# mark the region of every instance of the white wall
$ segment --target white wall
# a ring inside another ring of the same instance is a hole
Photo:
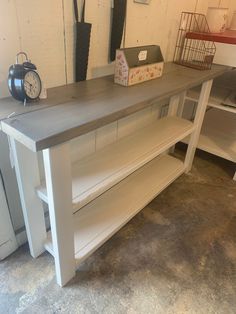
[[[234,0],[199,0],[197,5],[198,9],[199,12],[206,13],[208,7],[216,7],[229,8],[229,12],[228,25],[229,27],[232,17],[233,13],[236,9],[236,1]]]
[[[9,65],[14,63],[16,53],[20,50],[25,50],[36,64],[47,87],[57,86],[73,82],[74,72],[74,23],[73,0],[0,0],[0,98],[8,95],[6,80]],[[160,44],[166,60],[171,60],[173,56],[173,50],[175,43],[178,23],[181,11],[196,11],[205,13],[208,6],[215,6],[219,5],[229,7],[231,12],[230,17],[236,8],[236,0],[151,0],[149,6],[137,4],[132,0],[128,0],[127,25],[126,29],[125,46],[131,46],[149,44]],[[113,65],[108,65],[108,55],[110,28],[110,20],[111,0],[87,0],[86,20],[93,24],[91,38],[90,54],[88,72],[88,78],[99,76],[113,72]]]
[[[25,50],[36,64],[47,87],[57,86],[73,82],[74,54],[74,25],[73,0],[0,0],[0,98],[8,95],[6,80],[9,65],[14,63],[16,53],[20,50]],[[130,46],[148,44],[160,44],[166,60],[172,59],[180,12],[184,10],[192,11],[196,10],[205,11],[207,0],[152,0],[149,6],[137,4],[132,0],[128,0],[127,26],[126,31],[125,45]],[[109,74],[113,71],[113,65],[107,64],[110,29],[110,20],[111,0],[87,0],[86,20],[93,24],[92,31],[88,74],[88,78]],[[224,0],[232,4],[233,0]]]

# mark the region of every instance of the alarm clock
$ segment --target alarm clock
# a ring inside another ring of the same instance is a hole
[[[16,56],[16,64],[9,67],[8,84],[9,90],[12,96],[17,100],[24,102],[28,102],[38,100],[41,92],[42,86],[41,80],[36,67],[28,58],[26,52],[19,52]],[[19,55],[24,55],[26,61],[21,64],[19,62]]]

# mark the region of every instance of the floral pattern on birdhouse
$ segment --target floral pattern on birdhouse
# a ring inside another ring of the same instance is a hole
[[[160,77],[161,76],[163,72],[164,62],[159,62],[133,67],[129,67],[129,65],[126,59],[124,49],[122,50],[117,50],[116,56],[115,67],[115,83],[117,83],[124,86],[129,86],[143,82]]]

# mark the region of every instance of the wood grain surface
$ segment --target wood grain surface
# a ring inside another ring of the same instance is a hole
[[[172,63],[165,64],[164,75],[160,78],[130,87],[124,87],[113,83],[113,76],[109,76],[59,87],[49,90],[49,97],[34,107],[26,107],[29,111],[11,118],[2,120],[1,125],[4,132],[13,137],[33,151],[39,151],[57,145],[93,130],[107,124],[136,112],[160,100],[166,99],[183,91],[198,85],[208,80],[213,79],[228,71],[230,67],[218,65],[213,65],[212,70],[202,71],[180,66]],[[0,108],[4,108],[9,104],[16,105],[11,99],[7,98],[0,101]]]

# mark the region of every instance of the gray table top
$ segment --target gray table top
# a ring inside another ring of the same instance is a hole
[[[113,76],[108,76],[55,88],[49,90],[49,97],[45,100],[41,101],[36,105],[24,107],[20,104],[9,98],[0,100],[0,112],[1,126],[3,131],[34,151],[39,151],[62,143],[138,111],[158,101],[166,99],[183,91],[198,85],[205,81],[216,78],[230,69],[229,67],[218,65],[213,65],[211,70],[201,71],[188,68],[171,63],[165,64],[163,77],[129,87],[124,87],[113,83]],[[16,112],[14,117],[9,118],[5,118],[9,113]]]

